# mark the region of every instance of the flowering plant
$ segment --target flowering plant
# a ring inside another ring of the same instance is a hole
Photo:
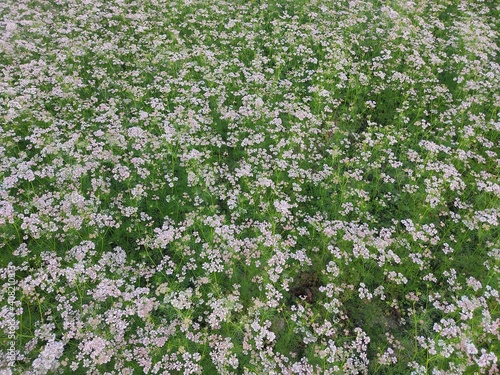
[[[281,1],[122,0],[94,1],[5,0],[0,6],[0,280],[0,374],[340,374],[495,374],[499,372],[500,160],[498,147],[500,74],[498,38],[498,9],[489,1]]]

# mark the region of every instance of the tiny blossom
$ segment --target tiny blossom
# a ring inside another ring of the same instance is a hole
[[[364,299],[371,300],[373,296],[372,293],[369,292],[364,283],[360,283],[360,287],[358,288],[359,296],[360,299]]]
[[[60,358],[63,352],[64,348],[64,343],[56,341],[52,341],[47,343],[45,347],[38,357],[33,363],[33,367],[36,371],[37,374],[46,374],[56,369],[59,365],[58,359]]]
[[[167,298],[165,298],[165,303],[170,303],[174,307],[181,310],[183,309],[187,309],[191,308],[192,304],[191,299],[193,295],[193,291],[190,287],[184,291],[179,292],[177,293],[173,293]]]
[[[277,211],[284,215],[289,215],[290,213],[289,209],[295,206],[293,205],[291,205],[287,202],[283,200],[279,201],[275,201],[274,204],[274,205]]]
[[[387,350],[381,355],[379,355],[378,359],[378,363],[384,365],[393,364],[397,363],[397,357],[393,354],[395,354],[393,349],[391,348],[387,348]]]
[[[467,286],[471,287],[475,291],[477,291],[482,288],[482,283],[478,280],[473,277],[469,277],[467,280]]]

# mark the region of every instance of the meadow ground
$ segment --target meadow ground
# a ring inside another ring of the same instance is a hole
[[[239,1],[189,0],[5,0],[0,3],[0,374],[434,374],[499,374],[500,161],[498,109],[500,105],[499,6],[494,0],[355,0]]]

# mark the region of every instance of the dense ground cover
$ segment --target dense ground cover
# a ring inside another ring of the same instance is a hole
[[[1,24],[0,45],[0,374],[341,374],[499,374],[500,161],[499,142],[500,67],[498,57],[498,5],[493,1],[368,1],[251,1],[7,0],[0,3]]]

